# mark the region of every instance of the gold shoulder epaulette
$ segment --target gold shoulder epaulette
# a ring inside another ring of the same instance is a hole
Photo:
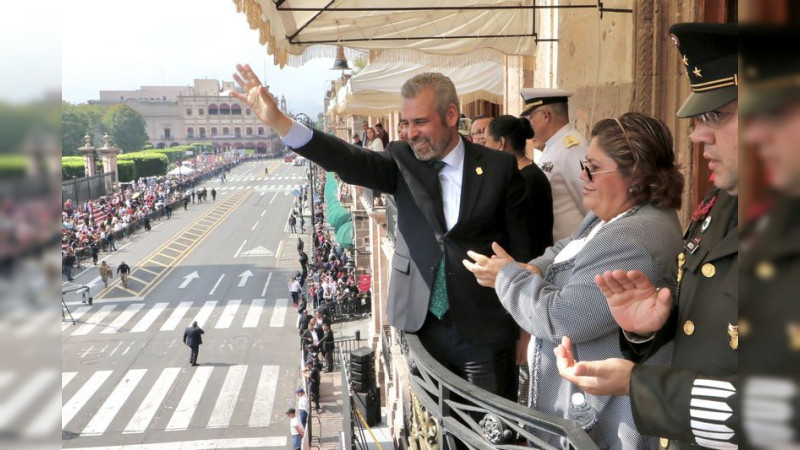
[[[578,139],[573,136],[567,135],[569,136],[565,136],[564,140],[564,144],[566,148],[571,148],[571,147],[579,144],[580,142]]]

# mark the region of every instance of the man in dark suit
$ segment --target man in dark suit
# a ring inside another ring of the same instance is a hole
[[[320,341],[320,347],[325,360],[325,372],[332,372],[333,368],[334,344],[334,336],[329,324],[324,322],[322,326],[323,335]]]
[[[286,144],[327,170],[334,171],[346,182],[394,195],[398,209],[398,229],[393,260],[387,316],[394,327],[416,334],[431,355],[459,376],[493,393],[516,399],[515,343],[519,335],[518,327],[501,306],[493,289],[481,287],[461,263],[469,250],[490,252],[492,242],[507,246],[517,261],[531,258],[523,184],[513,156],[468,143],[458,135],[459,99],[452,81],[438,73],[420,74],[407,81],[402,88],[402,117],[409,141],[393,141],[384,152],[365,151],[326,134],[310,130],[284,115],[249,66],[238,65],[236,78],[244,91],[230,94],[251,106],[259,119],[276,130]]]
[[[198,325],[196,321],[193,321],[191,326],[187,327],[185,330],[183,338],[183,342],[190,347],[191,351],[190,356],[190,364],[193,366],[197,366],[197,358],[199,351],[199,347],[202,343],[202,335],[204,332]]]

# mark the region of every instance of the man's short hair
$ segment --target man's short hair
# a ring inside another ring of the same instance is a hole
[[[375,128],[378,128],[383,129],[383,125],[380,123],[376,123],[375,126]]]
[[[472,118],[472,122],[474,122],[481,119],[490,119],[491,117],[487,115],[483,114],[479,114]]]
[[[568,114],[568,102],[559,102],[557,103],[551,103],[541,106],[540,108],[549,110],[553,115],[565,118],[568,120],[569,115]]]
[[[296,412],[295,408],[289,408],[286,412],[285,414],[289,415],[290,414],[296,414]]]
[[[460,111],[460,104],[455,87],[451,79],[440,73],[434,72],[426,72],[417,75],[406,81],[401,89],[401,98],[408,99],[416,98],[419,94],[426,89],[432,89],[436,100],[437,111],[444,124],[447,111],[450,104],[454,104],[457,111]]]

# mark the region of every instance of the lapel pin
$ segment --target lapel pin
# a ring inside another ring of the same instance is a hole
[[[475,171],[478,175],[482,175],[483,171],[482,167],[477,167],[475,170]]]

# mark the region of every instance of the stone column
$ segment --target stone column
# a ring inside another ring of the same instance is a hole
[[[95,149],[91,144],[91,137],[88,133],[84,136],[85,144],[83,147],[78,148],[78,151],[82,154],[84,158],[85,176],[87,177],[96,176],[96,167],[94,163]]]
[[[103,138],[104,142],[104,146],[98,149],[97,150],[101,158],[104,173],[115,173],[116,179],[116,184],[119,184],[119,178],[117,162],[117,154],[121,153],[121,150],[110,146],[110,137],[106,133]]]

